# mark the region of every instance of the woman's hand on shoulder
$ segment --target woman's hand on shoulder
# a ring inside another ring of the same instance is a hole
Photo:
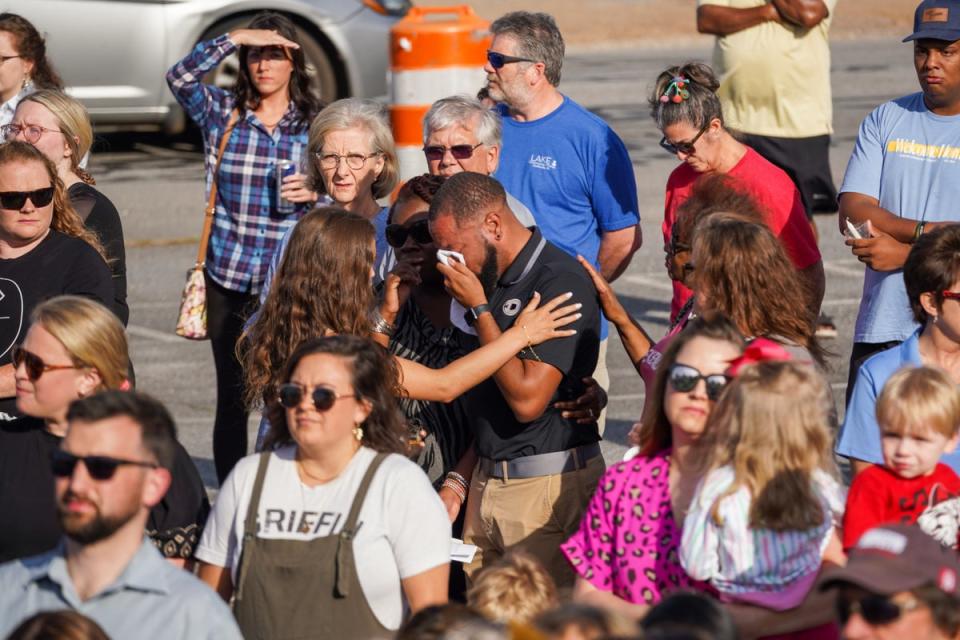
[[[230,40],[237,46],[252,46],[256,47],[271,46],[279,46],[296,49],[300,49],[300,45],[283,37],[276,31],[264,29],[237,29],[229,33]]]
[[[575,303],[559,306],[571,299],[573,294],[568,292],[557,296],[541,306],[539,293],[535,291],[530,301],[518,316],[515,325],[522,328],[527,339],[531,345],[537,345],[553,338],[573,336],[577,333],[575,329],[561,329],[582,317],[578,310],[583,306],[579,303]]]
[[[580,255],[576,258],[591,279],[596,289],[598,298],[602,309],[604,313],[610,321],[616,324],[628,321],[628,317],[626,312],[609,283],[593,266],[590,262]]]

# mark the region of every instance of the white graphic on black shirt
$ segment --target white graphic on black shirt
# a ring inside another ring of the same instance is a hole
[[[8,278],[0,278],[0,357],[4,357],[17,342],[22,328],[24,308],[23,295],[19,285],[14,281]]]

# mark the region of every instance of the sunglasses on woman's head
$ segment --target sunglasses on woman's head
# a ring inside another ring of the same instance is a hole
[[[859,614],[867,624],[878,626],[892,623],[898,619],[904,614],[919,607],[920,602],[912,598],[906,601],[899,603],[893,601],[887,596],[868,594],[858,599],[851,599],[840,593],[836,601],[837,612],[840,624],[845,625],[853,614]]]
[[[28,379],[32,382],[37,381],[45,372],[59,370],[76,369],[80,367],[73,365],[48,365],[37,355],[18,346],[14,346],[11,352],[11,357],[12,363],[15,369],[19,368],[22,363],[24,365]]]
[[[408,237],[412,237],[415,242],[421,245],[431,244],[433,241],[430,234],[429,225],[427,220],[419,220],[408,227],[398,224],[391,224],[386,227],[385,232],[385,236],[389,245],[395,248],[400,248],[405,244]]]
[[[449,147],[438,145],[429,145],[422,148],[428,161],[434,161],[441,160],[444,156],[447,150],[449,150],[454,159],[463,160],[470,158],[475,150],[484,143],[480,142],[475,145],[463,144],[454,145]]]
[[[78,456],[57,448],[52,454],[51,461],[51,469],[54,476],[63,478],[72,476],[78,462],[82,462],[91,478],[101,481],[108,480],[114,476],[118,467],[124,465],[138,466],[155,469],[160,466],[156,463],[122,459],[105,456]]]
[[[344,395],[339,394],[330,387],[316,386],[311,393],[313,404],[318,412],[324,412],[330,410],[339,399],[350,397],[357,398],[356,394]],[[286,383],[279,386],[278,396],[279,403],[286,409],[294,409],[300,405],[307,391],[305,387],[297,383]]]
[[[723,374],[704,375],[696,369],[687,365],[679,364],[673,364],[668,373],[668,382],[673,390],[682,393],[690,392],[696,387],[700,380],[703,380],[706,386],[706,394],[709,400],[716,401],[723,391],[728,382],[727,376]]]
[[[52,202],[55,192],[54,186],[28,191],[14,191],[0,192],[0,207],[9,210],[21,210],[28,198],[36,207],[44,207],[48,205]]]

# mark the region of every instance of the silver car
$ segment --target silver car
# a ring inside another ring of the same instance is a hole
[[[284,13],[293,19],[298,29],[298,41],[304,49],[316,87],[324,102],[346,96],[375,97],[385,95],[390,27],[409,10],[410,0],[15,0],[6,9],[22,14],[46,35],[48,55],[66,83],[68,92],[84,102],[99,130],[108,124],[120,128],[159,127],[172,134],[183,130],[187,120],[167,88],[164,72],[192,49],[196,43],[246,25],[257,12],[266,9]],[[221,86],[231,86],[236,76],[236,56],[221,66],[209,79]]]

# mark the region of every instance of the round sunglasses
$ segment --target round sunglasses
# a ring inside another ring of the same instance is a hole
[[[454,145],[449,147],[438,145],[434,145],[424,146],[422,149],[428,161],[437,161],[442,160],[448,149],[455,160],[464,160],[471,157],[476,149],[484,143],[480,142],[475,145],[463,144]]]
[[[675,391],[685,393],[692,391],[698,384],[700,380],[704,381],[706,388],[706,394],[709,400],[716,401],[723,391],[729,380],[727,376],[722,374],[703,375],[700,371],[693,367],[681,364],[673,364],[668,373],[668,381],[671,388]]]
[[[47,364],[37,355],[19,346],[14,346],[11,352],[11,361],[16,370],[23,364],[28,378],[32,382],[37,381],[45,372],[49,371],[75,369],[82,368],[77,365],[53,365]]]
[[[399,249],[406,243],[408,236],[413,238],[415,242],[421,245],[427,245],[433,242],[432,236],[430,234],[429,225],[427,220],[420,220],[409,226],[397,224],[391,224],[386,227],[385,232],[385,237],[388,243],[391,247]]]
[[[331,409],[338,400],[349,397],[359,400],[359,395],[355,393],[347,395],[342,395],[328,387],[318,386],[313,388],[311,395],[314,406],[318,412],[325,412]],[[286,409],[294,409],[299,406],[307,392],[305,387],[297,383],[286,383],[279,386],[278,394],[279,403]]]
[[[78,463],[82,462],[91,478],[101,481],[110,480],[114,475],[118,467],[123,465],[136,466],[155,469],[160,466],[156,463],[115,458],[108,456],[77,456],[61,449],[55,449],[51,457],[51,469],[54,476],[63,478],[72,476]]]

